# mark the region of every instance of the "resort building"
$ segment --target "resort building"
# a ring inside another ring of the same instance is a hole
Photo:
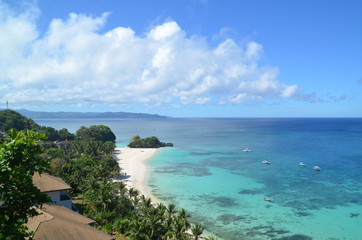
[[[71,190],[71,187],[67,184],[60,178],[44,173],[40,174],[36,173],[33,177],[33,182],[36,187],[43,193],[47,194],[52,200],[52,204],[63,206],[69,209],[72,209],[72,200],[70,196],[66,193],[67,190]]]
[[[91,226],[96,221],[85,217],[72,210],[72,198],[65,192],[72,188],[60,178],[44,173],[40,174],[36,173],[33,177],[33,184],[43,193],[47,194],[52,200],[52,204],[44,204],[42,208],[37,208],[37,211],[41,214],[32,218],[28,219],[27,226],[30,231],[35,232],[31,239],[38,240],[113,240],[115,238],[104,233]]]
[[[41,214],[32,218],[28,220],[27,227],[28,225],[29,230],[35,232],[31,239],[38,240],[111,240],[116,239],[90,226],[90,224],[95,223],[95,221],[91,219],[85,217],[62,206],[44,204],[42,209],[36,209]]]

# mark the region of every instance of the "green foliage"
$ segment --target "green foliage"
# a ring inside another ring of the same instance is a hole
[[[0,133],[0,144],[4,142],[6,138],[6,134],[1,132]]]
[[[141,140],[142,140],[139,135],[135,135],[137,136],[133,136],[131,139],[131,142],[137,142]]]
[[[48,161],[37,157],[43,150],[41,146],[36,144],[37,141],[41,141],[45,138],[45,134],[38,134],[28,130],[19,132],[13,129],[8,130],[9,140],[0,145],[0,199],[3,203],[0,207],[0,239],[24,239],[30,235],[25,224],[28,218],[38,215],[37,211],[31,206],[36,206],[51,201],[46,195],[41,193],[39,189],[32,183],[32,177],[35,172],[43,173],[48,166]]]
[[[159,141],[160,140],[156,137],[155,136],[149,137],[142,139],[137,135],[138,136],[134,136],[131,138],[131,142],[128,145],[128,147],[133,148],[157,148],[166,146],[166,144]]]
[[[0,239],[23,239],[31,234],[27,232],[25,224],[28,218],[37,214],[34,208],[29,208],[50,200],[32,184],[32,177],[35,171],[42,172],[46,169],[52,174],[59,176],[73,187],[71,196],[81,196],[77,201],[77,207],[85,215],[96,220],[99,228],[106,232],[118,235],[127,235],[129,239],[165,240],[172,239],[189,239],[190,235],[186,232],[190,229],[189,217],[184,209],[179,210],[172,204],[165,206],[161,204],[153,205],[150,199],[140,195],[138,191],[132,188],[126,189],[124,182],[114,182],[113,178],[119,176],[120,170],[118,163],[113,158],[115,136],[109,128],[102,125],[86,127],[81,127],[74,136],[65,129],[57,130],[50,127],[40,127],[28,119],[19,117],[18,113],[12,112],[6,113],[11,115],[10,119],[0,118],[1,126],[12,127],[16,126],[20,129],[32,128],[36,131],[44,134],[38,134],[28,131],[18,133],[14,130],[9,132],[8,141],[1,135],[4,142],[1,146],[0,153],[0,200],[4,202],[0,209]],[[162,147],[166,145],[154,137],[142,139],[138,136],[134,136],[131,143],[132,147]],[[43,150],[36,142],[44,139],[47,134],[49,140],[71,140],[75,138],[68,149],[51,148],[56,146],[49,143],[47,150]],[[24,120],[18,122],[16,118]]]
[[[52,141],[72,140],[75,138],[74,134],[69,133],[67,129],[63,129],[59,130],[59,131],[51,127],[47,127],[41,126],[37,124],[31,119],[27,118],[16,112],[11,110],[4,110],[0,112],[0,131],[6,132],[12,128],[18,131],[25,130],[32,130],[39,133],[45,133],[47,137],[47,140]]]
[[[75,139],[75,135],[71,133],[65,128],[62,129],[61,128],[58,132],[58,135],[60,140],[73,140]]]
[[[47,160],[50,164],[48,171],[51,175],[58,175],[62,166],[66,163],[68,162],[68,155],[66,151],[62,149],[58,148],[46,148],[44,152],[41,154],[40,155],[41,158]]]
[[[93,125],[88,128],[87,128],[83,126],[79,129],[76,132],[76,138],[82,140],[93,140],[100,141],[104,142],[109,141],[115,142],[116,137],[109,127],[102,125]]]
[[[45,133],[47,137],[47,140],[52,141],[58,141],[73,140],[75,139],[75,135],[71,133],[69,133],[67,129],[64,128],[60,130],[57,130],[51,127],[40,126],[34,129],[34,130],[40,133]]]
[[[2,110],[4,111],[0,111],[0,131],[6,132],[13,128],[17,130],[17,131],[24,130],[29,130],[39,128],[40,126],[33,121],[34,120],[29,119],[14,111],[10,110]]]
[[[9,132],[9,140],[5,140],[0,149],[0,200],[4,202],[0,209],[0,239],[22,239],[30,235],[27,231],[25,224],[28,218],[38,213],[32,207],[50,200],[32,184],[32,177],[35,171],[42,173],[48,167],[49,172],[60,177],[73,187],[72,196],[81,196],[81,200],[77,200],[79,209],[87,216],[96,220],[99,228],[108,233],[125,234],[130,239],[143,240],[190,239],[190,235],[186,232],[191,229],[187,213],[184,209],[178,210],[173,203],[166,207],[162,204],[153,205],[150,199],[140,195],[138,191],[132,188],[126,189],[124,182],[114,182],[113,178],[118,176],[120,172],[119,165],[113,158],[115,136],[109,128],[102,125],[86,127],[81,127],[76,133],[75,139],[68,149],[48,148],[44,151],[36,142],[44,139],[46,133],[49,140],[71,140],[75,137],[65,129],[57,130],[50,127],[40,127],[31,120],[21,117],[14,111],[6,113],[12,117],[1,118],[5,113],[0,114],[0,120],[1,126],[16,126],[20,129],[32,128],[36,131],[44,134],[37,134],[31,131],[19,132],[13,130]],[[142,139],[138,136],[134,136],[131,143],[131,147],[162,147],[166,145],[154,137]],[[194,229],[195,236],[200,232]],[[22,119],[19,123],[15,118]],[[199,230],[203,228],[197,224]]]
[[[78,209],[87,209],[82,213],[98,222],[99,228],[108,233],[124,234],[130,239],[147,239],[151,240],[172,239],[189,239],[190,237],[187,231],[190,230],[190,224],[188,220],[188,214],[184,209],[178,210],[174,204],[170,204],[166,208],[163,204],[153,205],[150,199],[140,195],[138,191],[132,188],[126,189],[124,182],[116,182],[112,181],[112,177],[119,173],[118,163],[111,157],[91,157],[84,154],[78,158],[72,159],[63,165],[60,172],[60,176],[69,184],[74,188],[74,193],[80,194],[84,207]]]
[[[92,157],[104,157],[113,154],[114,149],[115,147],[115,143],[110,141],[105,142],[88,139],[84,139],[86,140],[75,140],[73,141],[69,150],[69,154],[72,158],[76,158],[85,155]]]
[[[166,207],[162,204],[153,205],[150,200],[143,195],[139,197],[131,188],[128,195],[135,207],[129,211],[133,213],[125,219],[117,219],[114,224],[115,228],[126,235],[131,239],[149,239],[153,240],[164,239],[189,239],[190,237],[187,231],[189,228],[188,216],[183,209],[180,215],[178,211],[173,205]]]
[[[197,224],[191,227],[191,231],[194,237],[194,240],[198,240],[198,239],[202,234],[204,230],[204,228],[201,224]]]

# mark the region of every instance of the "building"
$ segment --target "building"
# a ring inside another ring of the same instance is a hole
[[[97,223],[93,220],[85,217],[72,210],[72,198],[65,192],[72,188],[60,178],[44,173],[40,174],[36,173],[33,177],[33,184],[43,193],[47,194],[52,200],[52,204],[44,204],[42,208],[37,208],[37,211],[41,214],[32,218],[28,219],[27,226],[30,231],[35,232],[31,239],[38,240],[113,240],[115,238],[102,232],[91,226],[92,224]]]
[[[67,190],[71,190],[71,187],[67,184],[60,178],[44,173],[40,174],[36,173],[33,177],[33,182],[36,187],[43,193],[47,194],[51,199],[53,204],[66,207],[66,208],[71,209],[72,209],[72,200],[70,196],[66,193]]]
[[[92,224],[96,222],[91,219],[85,217],[62,206],[44,204],[42,209],[36,209],[41,214],[28,220],[27,226],[29,230],[35,232],[32,239],[37,240],[111,240],[116,239],[90,226]]]

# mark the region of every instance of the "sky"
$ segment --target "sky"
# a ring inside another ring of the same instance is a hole
[[[272,0],[104,0],[0,0],[0,108],[6,108],[7,101],[11,109],[25,109],[39,111],[106,112],[137,112],[157,114],[173,117],[362,117],[362,1],[358,0]]]

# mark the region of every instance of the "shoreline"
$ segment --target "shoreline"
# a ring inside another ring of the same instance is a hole
[[[161,203],[161,201],[152,194],[146,182],[149,173],[149,169],[147,167],[146,162],[158,153],[161,148],[138,148],[120,147],[116,147],[114,153],[114,158],[118,163],[121,169],[121,173],[125,173],[118,181],[123,181],[128,189],[131,188],[137,189],[141,194],[148,198],[150,198],[153,204]],[[211,232],[205,229],[202,235],[203,238],[213,236],[220,240],[224,240]]]
[[[120,180],[124,182],[127,188],[133,188],[139,190],[140,194],[150,198],[153,203],[160,203],[160,200],[159,200],[151,194],[149,187],[147,185],[147,177],[149,172],[147,167],[146,162],[154,156],[160,149],[156,148],[138,148],[120,147],[116,147],[114,153],[114,159],[117,161],[123,175]]]

